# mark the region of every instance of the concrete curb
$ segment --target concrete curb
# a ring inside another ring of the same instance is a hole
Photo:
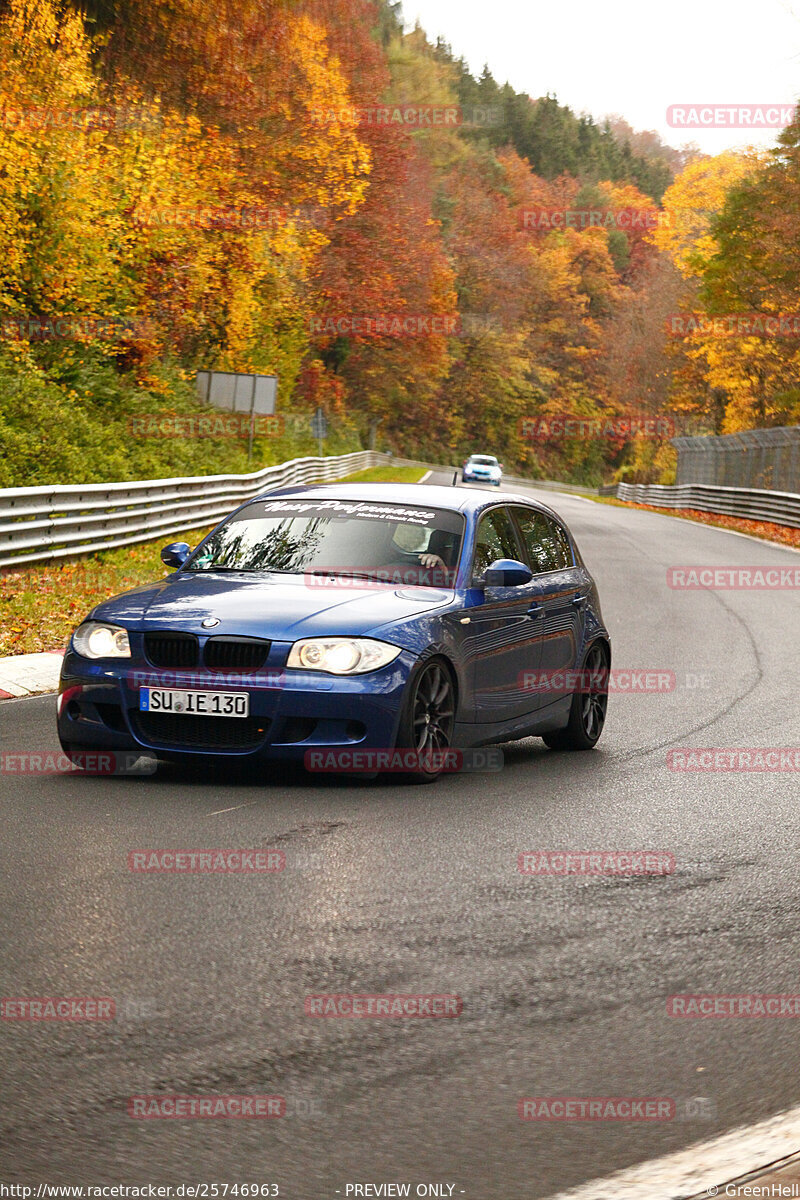
[[[0,700],[57,691],[63,655],[59,653],[35,653],[0,658]]]
[[[737,1128],[663,1156],[553,1195],[547,1200],[705,1200],[709,1197],[799,1196],[800,1189],[793,1191],[788,1187],[797,1181],[798,1144],[800,1140],[800,1106],[753,1124]],[[750,1180],[763,1182],[764,1190],[758,1191],[748,1185]]]

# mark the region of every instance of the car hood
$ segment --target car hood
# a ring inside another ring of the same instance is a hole
[[[165,629],[211,634],[201,626],[204,619],[215,618],[219,621],[212,634],[260,637],[278,641],[293,641],[301,637],[325,635],[358,635],[453,602],[454,591],[430,588],[375,586],[328,579],[313,583],[302,578],[263,574],[254,579],[245,575],[179,572],[155,583],[139,587],[101,603],[93,610],[92,619],[118,622],[133,630],[147,631]]]

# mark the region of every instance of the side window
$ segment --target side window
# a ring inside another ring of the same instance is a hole
[[[569,540],[562,526],[548,518],[544,518],[551,531],[552,543],[554,551],[555,569],[566,569],[574,566],[574,557]]]
[[[473,576],[480,576],[496,559],[518,559],[519,550],[513,526],[507,508],[497,508],[491,510],[480,519],[476,538],[473,562]]]
[[[573,565],[573,557],[569,541],[562,527],[542,513],[515,507],[514,513],[520,528],[528,554],[531,568],[535,574],[567,568]]]

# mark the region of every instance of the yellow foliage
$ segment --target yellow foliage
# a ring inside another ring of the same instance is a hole
[[[664,223],[650,235],[653,244],[668,255],[681,273],[687,278],[701,275],[705,266],[717,249],[717,245],[709,230],[712,218],[721,210],[728,190],[757,167],[760,159],[757,155],[726,152],[711,158],[697,159],[688,164],[666,191],[663,199]]]
[[[296,12],[277,23],[277,56],[286,69],[260,79],[257,108],[270,133],[251,120],[244,127],[210,126],[197,115],[162,104],[123,74],[114,79],[113,104],[105,104],[103,86],[92,65],[93,44],[78,14],[63,14],[56,0],[12,0],[0,26],[0,314],[20,318],[68,315],[132,321],[136,333],[127,340],[145,376],[152,358],[172,353],[194,360],[204,352],[230,369],[276,370],[289,380],[297,373],[306,344],[302,336],[306,283],[327,240],[324,216],[354,212],[365,201],[372,157],[346,114],[351,107],[347,81],[322,26]],[[178,37],[200,15],[185,2],[171,31]]]

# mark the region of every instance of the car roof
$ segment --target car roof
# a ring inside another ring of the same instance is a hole
[[[551,508],[529,496],[504,490],[491,493],[472,489],[448,486],[393,483],[363,483],[355,484],[340,483],[287,487],[258,496],[255,500],[278,496],[304,495],[308,498],[331,499],[339,498],[360,501],[381,501],[387,503],[441,508],[453,511],[472,512],[501,503],[524,504],[561,520]]]

